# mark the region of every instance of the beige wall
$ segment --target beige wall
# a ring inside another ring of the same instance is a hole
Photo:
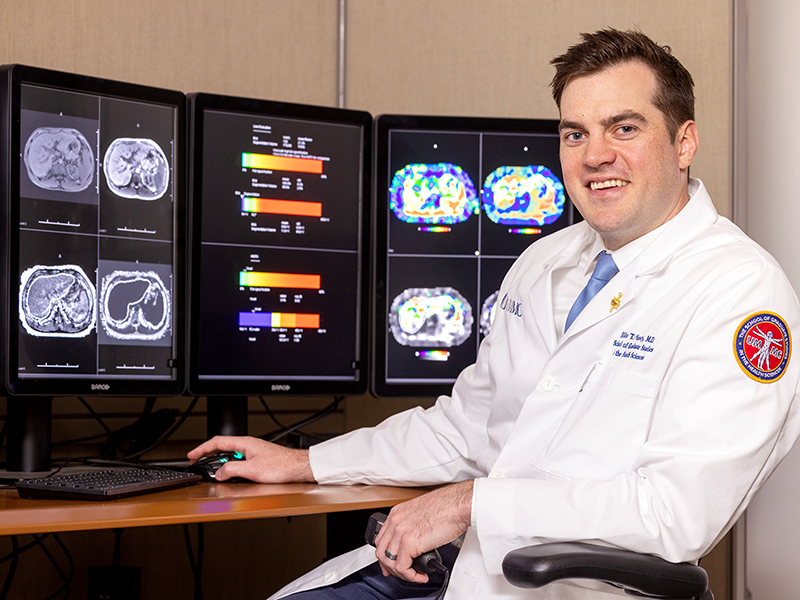
[[[198,91],[328,105],[336,101],[337,2],[329,0],[153,0],[2,0],[0,12],[0,62],[14,62],[190,92]]]
[[[731,2],[725,0],[347,0],[346,106],[371,112],[557,118],[547,85],[553,73],[547,61],[578,40],[579,32],[607,26],[638,27],[672,49],[696,77],[701,148],[692,173],[704,179],[721,213],[729,214],[731,190]],[[21,63],[191,92],[198,91],[334,106],[337,102],[338,0],[2,0],[0,7],[0,63]],[[236,590],[240,597],[265,597],[294,572],[263,568],[264,562],[286,565],[285,541],[307,540],[306,559],[318,561],[324,554],[324,533],[309,541],[308,528],[265,522],[250,526],[250,540],[258,540],[257,550],[249,544],[232,544],[234,570],[227,577],[245,578],[255,586],[246,589],[211,578],[205,592],[227,598],[214,590]],[[346,411],[317,426],[319,430],[336,431],[374,423],[394,411],[417,402],[380,400],[366,396],[348,400]],[[54,442],[101,432],[74,399],[55,400]],[[115,430],[140,410],[141,400],[116,403],[92,402]],[[298,405],[292,398],[269,402],[290,423],[329,401],[302,399]],[[89,564],[109,564],[110,546],[94,535],[77,536]],[[147,582],[148,598],[172,598],[176,581],[188,585],[188,559],[178,549],[171,590],[159,596],[159,586]],[[205,435],[202,409],[178,434],[178,449]],[[134,553],[160,542],[158,532],[131,537],[132,554],[123,554],[124,562],[137,565]],[[262,413],[251,419],[251,433],[263,433],[272,427],[253,398],[251,408]],[[72,591],[80,597],[85,586],[85,573],[79,574]],[[168,404],[185,409],[185,400],[173,399]],[[48,581],[33,574],[30,579],[48,587]],[[293,560],[290,567],[302,570],[308,566]]]
[[[695,76],[698,120],[702,144],[691,174],[704,180],[720,212],[729,215],[731,156],[731,6],[728,0],[669,0],[505,0],[352,0],[348,1],[347,105],[377,113],[453,114],[457,115],[558,118],[548,85],[553,73],[548,61],[579,40],[579,33],[609,26],[625,29],[639,27],[660,43],[670,45],[676,55]]]
[[[558,117],[547,87],[553,72],[547,61],[577,40],[580,32],[606,26],[639,27],[660,42],[668,44],[696,77],[701,148],[692,173],[705,180],[720,211],[728,215],[731,192],[731,8],[729,0],[670,0],[410,0],[351,0],[347,1],[346,105],[376,114],[389,112],[478,116]],[[140,0],[3,0],[0,24],[0,62],[16,62],[186,91],[201,91],[325,105],[337,104],[338,0]]]

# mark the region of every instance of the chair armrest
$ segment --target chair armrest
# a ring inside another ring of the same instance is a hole
[[[599,580],[619,586],[634,595],[679,599],[700,597],[704,600],[714,600],[708,589],[707,573],[699,566],[688,563],[671,563],[661,558],[629,551],[575,542],[571,543],[552,543],[529,546],[510,551],[505,557],[502,566],[505,579],[514,586],[525,588],[538,588],[560,579],[574,578]]]

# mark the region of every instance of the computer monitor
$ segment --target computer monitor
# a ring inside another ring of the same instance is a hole
[[[538,239],[573,223],[573,211],[562,182],[556,120],[543,120],[384,115],[376,119],[374,306],[374,350],[372,390],[377,396],[433,396],[448,393],[461,370],[475,361],[481,340],[490,332],[494,308],[505,301],[497,295],[504,276],[519,254]]]
[[[189,97],[191,140],[191,288],[189,389],[193,394],[224,398],[262,395],[343,395],[363,393],[367,389],[369,244],[369,167],[372,117],[366,112],[200,93]],[[220,429],[209,422],[209,434]]]
[[[35,399],[59,395],[96,395],[129,396],[177,395],[183,392],[185,381],[183,310],[185,210],[185,96],[179,92],[19,65],[2,66],[0,79],[2,159],[2,212],[4,219],[2,278],[3,377],[9,396],[9,415],[35,404]],[[16,463],[14,444],[9,439],[9,463]]]

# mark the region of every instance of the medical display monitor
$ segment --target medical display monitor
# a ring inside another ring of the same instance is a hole
[[[372,117],[366,112],[205,94],[190,96],[192,148],[190,373],[188,386],[193,393],[206,395],[319,394],[354,394],[367,389],[368,328],[367,289],[369,270],[369,166]]]
[[[374,374],[371,388],[377,396],[433,396],[448,392],[461,370],[475,361],[480,342],[490,333],[494,311],[506,300],[497,296],[504,275],[521,252],[537,240],[573,223],[572,206],[563,184],[559,158],[559,140],[556,120],[532,120],[384,115],[376,119],[375,220]]]
[[[2,68],[3,208],[6,222],[4,276],[6,380],[10,393],[46,395],[107,393],[113,395],[180,394],[184,389],[182,309],[183,261],[185,96],[179,92],[15,65]]]

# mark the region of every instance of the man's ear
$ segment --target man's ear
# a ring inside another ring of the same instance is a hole
[[[676,136],[679,166],[681,170],[688,169],[696,154],[699,146],[699,136],[697,127],[694,121],[688,120],[679,129]]]

